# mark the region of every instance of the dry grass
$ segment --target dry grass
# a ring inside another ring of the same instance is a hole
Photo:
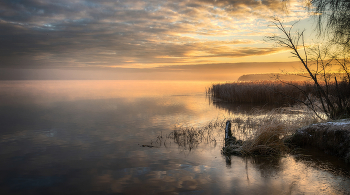
[[[238,116],[228,120],[231,122],[232,134],[241,141],[234,140],[229,144],[226,143],[222,150],[224,154],[232,154],[249,156],[250,155],[280,155],[288,152],[289,150],[288,146],[284,143],[285,138],[293,134],[298,128],[315,123],[320,121],[312,112],[293,107],[295,108],[279,108],[268,112],[260,110],[255,110],[253,114]],[[200,128],[186,127],[177,127],[171,132],[165,136],[159,135],[155,142],[155,146],[164,146],[166,147],[174,143],[183,151],[190,151],[196,148],[201,144],[208,145],[215,147],[217,143],[217,139],[223,138],[227,119],[217,119]],[[292,110],[296,108],[299,112]]]
[[[266,104],[284,106],[294,105],[297,103],[302,103],[309,106],[313,110],[316,112],[322,112],[327,114],[329,118],[348,118],[350,115],[350,83],[344,80],[337,83],[334,81],[330,80],[326,82],[328,83],[320,81],[318,82],[325,93],[321,93],[313,82],[303,81],[295,81],[286,83],[279,81],[261,81],[239,82],[220,84],[215,84],[207,91],[213,98],[225,101],[225,102],[259,104]]]
[[[284,143],[283,139],[289,133],[287,133],[285,125],[281,124],[273,124],[275,125],[264,126],[259,129],[256,133],[252,139],[248,140],[243,144],[242,149],[242,154],[245,155],[250,155],[254,154],[261,155],[277,155],[285,153],[289,151],[289,149]]]
[[[232,134],[240,139],[244,140],[243,145],[240,147],[234,144],[223,146],[223,153],[229,154],[250,155],[279,155],[287,153],[289,151],[289,147],[284,142],[285,138],[293,134],[298,128],[320,121],[317,117],[310,112],[306,112],[296,115],[289,114],[285,109],[279,108],[264,114],[257,112],[256,116],[252,118],[241,119],[237,118],[231,120],[234,127]]]
[[[307,109],[303,106],[294,106],[292,107],[286,107],[273,109],[269,111],[256,109],[248,115],[237,116],[237,117],[230,119],[233,134],[239,139],[246,140],[250,139],[257,133],[261,130],[270,126],[282,125],[285,127],[285,131],[290,134],[299,128],[319,121],[320,119],[317,118],[313,112]]]
[[[178,146],[180,150],[185,151],[190,151],[196,148],[201,144],[209,145],[213,145],[215,147],[217,142],[216,139],[219,136],[215,133],[215,129],[220,128],[225,128],[225,120],[221,120],[217,119],[217,120],[209,122],[208,124],[201,128],[188,127],[184,126],[178,126],[172,131],[168,134],[164,136],[162,134],[157,136],[155,142],[151,141],[151,145],[141,145],[144,147],[160,147],[162,146],[167,147],[174,143]]]
[[[167,137],[167,138],[171,139],[182,149],[191,151],[192,149],[197,148],[199,144],[203,143],[203,142],[208,144],[211,143],[216,143],[216,140],[212,135],[210,128],[204,129],[185,128],[181,128],[171,132]]]
[[[303,94],[296,88],[290,85],[283,83],[279,81],[254,81],[250,82],[239,82],[219,84],[214,84],[208,91],[212,97],[221,99],[228,102],[241,103],[261,103],[286,104],[294,104],[296,99],[304,100],[305,98]],[[313,83],[304,81],[296,81],[290,83],[294,85],[305,91],[306,93],[310,93],[314,90]]]

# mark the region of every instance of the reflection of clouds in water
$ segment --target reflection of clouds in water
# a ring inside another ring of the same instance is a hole
[[[0,154],[4,157],[0,164],[0,181],[7,181],[6,175],[14,175],[18,178],[25,178],[24,174],[30,173],[32,178],[39,178],[56,175],[68,178],[61,184],[62,189],[74,189],[80,192],[98,191],[102,193],[115,193],[138,194],[149,192],[162,193],[185,192],[209,194],[252,194],[257,193],[264,194],[309,193],[326,192],[333,193],[338,192],[336,185],[349,186],[349,180],[326,173],[299,162],[294,161],[291,157],[282,158],[274,161],[264,161],[260,159],[245,159],[232,156],[231,161],[231,168],[225,168],[225,159],[220,157],[221,143],[218,139],[218,147],[204,144],[188,153],[181,150],[174,144],[166,148],[142,148],[141,144],[149,143],[153,139],[161,132],[165,135],[172,130],[176,123],[190,124],[202,122],[209,118],[217,118],[216,109],[200,96],[182,96],[132,97],[131,99],[106,95],[90,97],[83,97],[76,93],[72,99],[67,100],[64,94],[55,101],[50,100],[47,104],[38,104],[39,100],[46,99],[38,94],[32,96],[39,98],[34,101],[30,97],[24,101],[29,104],[13,105],[0,104],[0,121],[3,128],[0,137]],[[223,131],[219,128],[214,137],[222,137]],[[47,94],[55,95],[54,88]],[[24,98],[20,95],[16,100]]]
[[[307,164],[301,163],[297,163],[293,158],[289,158],[284,161],[284,166],[289,167],[289,168],[283,170],[283,175],[293,184],[291,189],[295,192],[300,193],[304,192],[308,193],[327,194],[343,194],[345,191],[342,192],[344,185],[348,190],[350,186],[350,182],[333,175],[331,173],[318,170],[308,166]]]
[[[46,136],[49,137],[54,137],[57,133],[57,131],[54,127],[53,129],[51,129],[47,131],[46,132]]]
[[[171,128],[172,116],[177,113],[188,114],[194,114],[189,110],[187,110],[183,104],[178,104],[166,106],[162,105],[157,99],[149,99],[139,99],[130,104],[124,99],[85,101],[58,103],[48,108],[43,108],[39,106],[25,107],[12,107],[10,114],[4,110],[1,115],[6,115],[4,123],[4,131],[10,133],[4,137],[12,137],[12,139],[37,139],[36,142],[40,144],[40,140],[44,141],[48,141],[47,139],[61,140],[67,144],[85,143],[94,142],[97,140],[102,140],[110,142],[126,140],[131,137],[144,137],[144,131],[156,131],[165,130]],[[164,119],[159,121],[150,119],[156,118],[160,116]],[[110,105],[114,105],[118,109],[107,109]],[[16,124],[11,123],[6,121],[16,121]],[[24,137],[18,135],[25,133]]]
[[[243,158],[232,156],[231,168],[224,170],[220,170],[217,174],[217,179],[221,185],[223,191],[235,192],[237,194],[270,194],[274,195],[285,194],[347,194],[350,186],[350,181],[342,176],[336,176],[326,171],[321,171],[307,165],[311,162],[298,162],[291,156],[276,158]]]
[[[168,192],[185,191],[192,191],[203,185],[207,184],[211,182],[210,176],[208,173],[208,167],[203,165],[197,166],[177,164],[178,169],[164,170],[153,170],[148,167],[143,167],[127,168],[120,170],[111,172],[107,174],[101,175],[96,177],[95,183],[99,186],[110,186],[110,188],[115,194],[116,192],[123,193],[135,192],[142,193],[149,192],[155,189],[158,191]],[[146,190],[148,191],[142,191],[142,189]]]
[[[251,165],[256,169],[259,171],[260,171],[261,177],[266,178],[271,178],[277,176],[279,172],[281,172],[283,164],[282,163],[282,157],[278,156],[269,157],[259,156],[247,157],[250,164]]]
[[[62,162],[79,158],[83,159],[87,159],[98,156],[105,156],[111,158],[115,158],[119,155],[128,155],[121,150],[134,150],[136,145],[135,142],[139,143],[148,142],[161,131],[172,130],[175,124],[179,121],[191,120],[198,113],[203,114],[196,110],[187,110],[188,98],[192,104],[199,98],[188,96],[186,98],[178,97],[174,99],[165,97],[161,98],[136,98],[131,101],[123,98],[73,101],[52,103],[50,106],[41,106],[36,104],[25,106],[13,106],[10,113],[1,113],[9,119],[18,121],[16,126],[9,123],[7,130],[11,133],[1,136],[8,138],[0,140],[3,143],[13,139],[19,142],[11,148],[4,148],[3,151],[9,150],[10,153],[16,150],[21,150],[24,146],[26,152],[33,153],[40,148],[50,147],[43,155],[47,156],[45,163],[50,163],[54,158],[58,162]],[[113,149],[118,151],[113,153]],[[62,156],[58,160],[57,156]],[[130,145],[135,145],[130,148]]]

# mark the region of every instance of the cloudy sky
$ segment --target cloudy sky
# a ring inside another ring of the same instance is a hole
[[[251,73],[274,72],[286,68],[284,62],[295,61],[284,48],[278,47],[271,42],[265,42],[263,37],[279,32],[271,26],[271,17],[278,17],[287,24],[300,20],[299,26],[308,26],[311,21],[302,0],[291,0],[286,3],[280,0],[139,0],[0,0],[0,79],[23,78],[28,79],[36,77],[46,79],[56,79],[60,77],[82,79],[149,79],[153,78],[164,79],[170,78],[187,79],[213,79],[230,71],[234,75]]]

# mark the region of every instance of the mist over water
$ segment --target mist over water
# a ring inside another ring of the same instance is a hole
[[[212,121],[239,116],[244,116],[253,106],[234,105],[225,103],[214,103],[206,95],[206,88],[211,87],[211,82],[165,81],[0,81],[0,194],[66,194],[70,193],[75,194],[199,194],[348,194],[350,187],[349,169],[341,162],[331,157],[324,158],[315,151],[308,156],[287,156],[279,158],[243,158],[234,156],[226,157],[221,154],[221,148],[223,143],[221,129],[214,129],[216,144],[208,144],[202,143],[192,150],[180,147],[175,143],[167,142],[169,145],[157,145],[156,139],[158,135],[165,136],[179,126],[200,128]],[[140,147],[145,144],[157,147]]]

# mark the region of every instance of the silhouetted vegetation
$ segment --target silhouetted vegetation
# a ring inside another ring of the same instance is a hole
[[[270,73],[268,74],[251,74],[243,75],[238,78],[238,81],[259,81],[272,81],[276,80],[276,76],[277,77],[282,80],[287,81],[305,81],[308,79],[304,77],[300,77],[299,75],[295,74],[278,74]]]
[[[299,59],[303,66],[307,76],[313,83],[316,94],[315,92],[316,101],[309,98],[305,100],[299,100],[315,112],[320,111],[326,114],[328,118],[333,119],[342,118],[346,118],[350,116],[350,97],[349,93],[350,85],[350,77],[348,57],[343,49],[343,59],[339,58],[339,55],[332,54],[331,50],[327,47],[323,47],[319,45],[309,48],[305,47],[304,35],[304,31],[292,33],[293,25],[288,29],[277,19],[275,19],[274,23],[277,28],[282,32],[282,36],[275,35],[267,38],[282,46],[290,49],[292,54],[298,59]],[[308,92],[292,83],[285,82],[288,84],[296,88],[308,98]],[[335,70],[342,71],[346,77],[338,78],[331,72]]]
[[[280,81],[254,81],[250,82],[240,82],[216,84],[212,85],[212,87],[208,89],[208,93],[214,98],[217,98],[224,101],[236,103],[257,103],[266,104],[266,103],[283,106],[294,105],[300,103],[304,104],[316,113],[319,112],[324,112],[322,105],[324,103],[324,99],[319,97],[319,89],[313,82],[299,81],[290,82]],[[348,116],[350,103],[350,87],[349,82],[344,81],[338,82],[332,82],[328,81],[326,82],[318,82],[319,86],[325,93],[330,102],[334,103],[336,107],[333,111],[332,116],[340,116],[344,117]]]
[[[212,97],[217,98],[224,101],[236,103],[263,103],[261,104],[269,103],[273,104],[282,105],[295,104],[297,99],[305,99],[303,94],[296,88],[292,86],[282,82],[278,81],[254,81],[250,82],[238,82],[230,83],[214,84],[208,91]],[[308,93],[312,95],[313,87],[312,82],[292,82],[292,84],[301,88]]]
[[[201,127],[196,128],[190,127],[177,127],[172,131],[164,136],[161,134],[157,136],[156,140],[151,142],[151,145],[141,145],[144,147],[168,147],[175,143],[181,151],[190,151],[197,148],[201,144],[216,146],[218,142],[223,143],[222,154],[232,154],[244,156],[257,155],[280,155],[289,152],[289,149],[283,140],[288,136],[292,135],[298,128],[320,121],[312,112],[306,111],[296,114],[287,108],[279,108],[270,111],[260,110],[255,110],[252,114],[245,116],[238,116],[234,118],[213,121]],[[227,140],[224,140],[224,135],[225,124],[228,119],[231,123],[232,133],[236,140],[232,140],[231,144],[227,143]],[[219,137],[223,138],[217,141]]]
[[[309,0],[309,10],[315,12],[318,18],[318,28],[320,33],[328,34],[333,37],[331,42],[343,45],[349,48],[350,38],[350,0]]]
[[[240,76],[238,79],[239,82],[256,81],[275,81],[277,77],[279,79],[277,80],[288,81],[310,81],[310,79],[308,78],[306,73],[270,73],[266,74],[248,74]],[[327,75],[330,76],[335,76],[338,78],[348,77],[347,76],[347,75],[343,73],[332,73],[332,75]],[[321,79],[323,78],[318,78]]]
[[[180,150],[185,151],[190,151],[196,148],[201,144],[212,145],[216,146],[217,140],[217,133],[221,133],[214,130],[217,128],[224,128],[224,120],[216,120],[208,123],[208,124],[201,128],[188,127],[184,126],[175,127],[173,131],[163,136],[162,133],[156,137],[155,141],[151,141],[151,145],[140,145],[143,147],[163,147],[161,146],[168,147],[174,143],[178,146]]]
[[[233,129],[232,133],[235,139],[243,140],[242,144],[236,141],[227,140],[223,149],[223,154],[230,154],[246,156],[255,155],[281,155],[290,152],[290,149],[284,140],[295,133],[297,129],[302,127],[319,121],[316,116],[312,113],[305,112],[305,113],[292,116],[289,113],[288,109],[279,108],[268,112],[261,113],[257,110],[255,116],[246,118],[247,119],[235,118],[231,120]]]
[[[178,129],[176,129],[169,134],[168,133],[167,138],[172,140],[181,148],[185,150],[189,150],[190,151],[195,148],[198,147],[199,144],[204,142],[205,143],[209,144],[210,143],[216,143],[216,140],[211,128],[213,128],[217,125],[221,125],[219,123],[215,122],[213,123],[215,124],[211,123],[202,129],[196,129],[192,127],[190,128],[182,127]]]

